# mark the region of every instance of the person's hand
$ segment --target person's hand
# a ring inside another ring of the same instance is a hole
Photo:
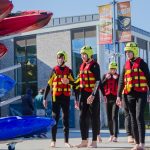
[[[118,75],[114,74],[113,77],[115,79],[119,78],[118,77]]]
[[[117,97],[116,101],[116,105],[120,107],[121,109],[122,105],[122,102],[120,97]]]
[[[108,72],[105,77],[107,78],[105,79],[110,79],[111,77],[111,76]]]
[[[75,109],[79,110],[79,101],[75,101]]]
[[[61,82],[64,84],[68,84],[69,83],[69,79],[67,78],[61,78]]]
[[[104,96],[104,103],[107,103],[107,98],[108,97]]]
[[[92,104],[95,97],[92,95],[90,95],[87,99],[87,104]]]
[[[43,100],[43,104],[45,108],[46,110],[47,108],[47,100]]]

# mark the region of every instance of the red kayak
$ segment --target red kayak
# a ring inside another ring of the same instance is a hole
[[[14,34],[25,32],[38,29],[43,27],[48,24],[53,14],[53,13],[45,11],[40,11],[32,10],[34,11],[29,11],[21,12],[13,14],[10,14],[9,17],[8,17],[4,19],[0,22],[0,36],[2,36]]]
[[[0,21],[2,21],[6,16],[7,18],[7,16],[11,11],[13,9],[13,5],[11,1],[7,0],[0,0]]]
[[[8,50],[4,44],[0,43],[0,57],[2,57]]]

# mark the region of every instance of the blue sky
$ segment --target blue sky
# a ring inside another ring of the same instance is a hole
[[[27,10],[39,9],[40,10],[48,10],[54,13],[53,18],[59,17],[76,16],[80,15],[93,14],[98,13],[98,6],[112,2],[112,0],[12,0],[14,7],[13,12]],[[132,25],[133,25],[140,28],[150,32],[150,0],[131,0],[131,5],[132,21]],[[118,0],[119,2],[121,1],[119,0]]]

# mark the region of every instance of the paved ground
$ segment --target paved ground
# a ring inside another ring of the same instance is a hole
[[[109,135],[108,130],[102,130],[101,133],[102,138],[103,142],[102,143],[98,143],[98,149],[101,150],[129,150],[134,146],[132,145],[127,143],[127,138],[124,130],[121,130],[118,138],[118,142],[116,143],[109,143],[108,141]],[[50,150],[50,133],[47,134],[49,138],[47,139],[29,139],[22,142],[16,144],[16,149],[14,150]],[[75,145],[79,144],[81,140],[80,136],[80,132],[77,130],[70,130],[70,144]],[[55,149],[62,150],[69,149],[71,148],[65,148],[64,146],[62,130],[59,130],[58,133],[57,137],[58,139],[56,144],[56,148],[52,148]],[[150,131],[149,129],[146,133],[146,150],[150,150]],[[5,144],[0,144],[0,150],[7,150],[7,145]],[[80,150],[89,150],[92,148],[83,148]],[[74,147],[70,149],[79,149]],[[90,132],[90,138],[91,136],[91,130]],[[91,141],[91,138],[90,139]]]

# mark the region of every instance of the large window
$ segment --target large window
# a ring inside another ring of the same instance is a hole
[[[16,38],[15,39],[15,63],[21,63],[22,65],[22,67],[18,69],[17,68],[16,77],[17,84],[16,93],[17,95],[21,95],[25,94],[25,92],[27,88],[31,88],[33,91],[33,96],[35,96],[37,92],[37,64],[36,47],[36,38],[35,36],[26,37]]]
[[[73,68],[73,72],[75,76],[76,77],[79,71],[79,66],[81,65],[82,61],[80,54],[80,50],[84,45],[88,45],[92,47],[94,51],[94,59],[98,58],[97,57],[97,53],[96,36],[96,25],[95,27],[91,27],[76,29],[72,30],[72,58]]]
[[[148,52],[147,48],[148,50],[147,45],[147,41],[139,38],[137,38],[137,42],[140,49],[139,53],[141,58],[144,59],[145,62],[148,62]]]

